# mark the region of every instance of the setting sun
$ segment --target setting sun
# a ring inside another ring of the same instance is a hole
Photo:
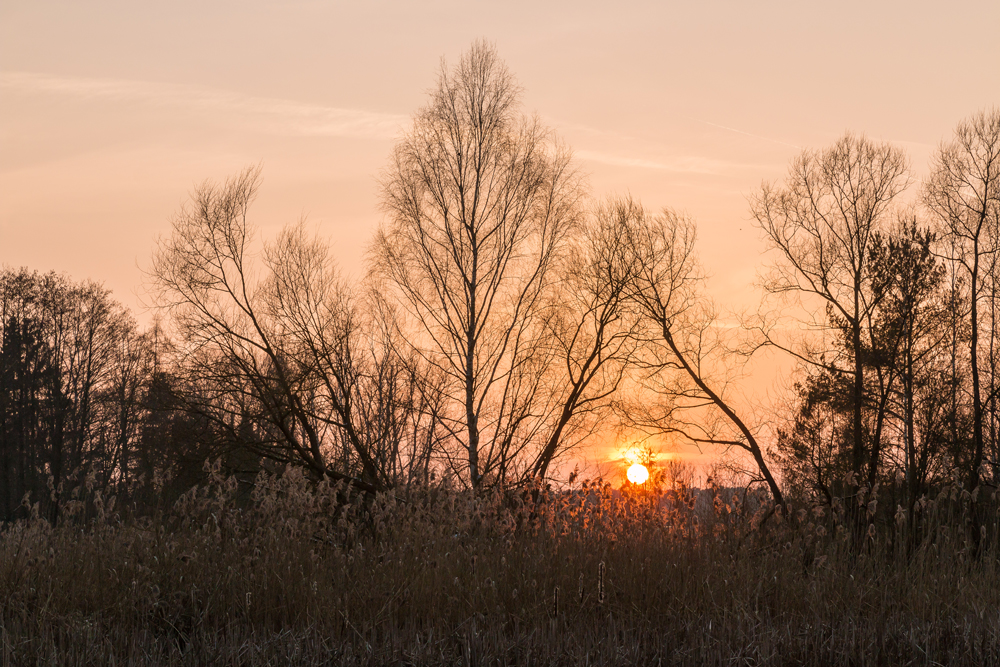
[[[646,467],[639,463],[635,463],[629,467],[626,474],[629,481],[634,484],[639,485],[643,484],[649,479],[649,473]]]

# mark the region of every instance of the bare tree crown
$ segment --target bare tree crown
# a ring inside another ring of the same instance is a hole
[[[486,472],[504,477],[541,421],[531,405],[537,396],[544,346],[538,343],[546,293],[554,281],[553,265],[577,222],[581,183],[571,167],[569,153],[554,143],[548,130],[520,112],[518,88],[491,46],[477,42],[452,71],[443,66],[429,104],[417,113],[412,128],[398,143],[382,179],[382,206],[388,217],[376,237],[372,252],[375,270],[393,286],[420,333],[414,347],[449,379],[451,433],[463,446],[469,481],[475,486]]]

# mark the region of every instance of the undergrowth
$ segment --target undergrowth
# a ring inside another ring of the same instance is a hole
[[[844,504],[776,511],[759,496],[714,487],[697,493],[681,487],[666,494],[618,493],[600,481],[557,492],[541,488],[473,495],[444,488],[424,488],[399,496],[366,497],[326,481],[312,482],[293,471],[281,477],[260,477],[249,494],[216,472],[207,486],[190,491],[174,507],[153,516],[136,517],[95,493],[67,503],[56,526],[38,517],[4,526],[0,535],[0,661],[6,665],[327,665],[525,665],[530,664],[811,665],[1000,665],[1000,585],[996,541],[997,503],[949,485],[913,509],[876,512],[870,495],[857,499],[871,527],[857,540],[846,527]],[[989,517],[979,541],[973,541],[967,518],[974,511]]]

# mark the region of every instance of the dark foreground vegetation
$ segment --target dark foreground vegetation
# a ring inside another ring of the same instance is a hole
[[[715,487],[696,494],[681,485],[659,495],[585,484],[566,492],[470,493],[429,487],[406,497],[350,495],[342,484],[311,483],[295,472],[247,486],[214,473],[209,485],[186,494],[177,505],[153,517],[128,518],[127,509],[82,488],[55,526],[38,517],[6,526],[0,536],[0,638],[4,665],[113,664],[322,665],[504,665],[661,664],[682,665],[1000,665],[1000,569],[995,498],[970,494],[955,483],[920,503],[912,525],[901,510],[875,511],[875,505],[892,507],[893,488],[881,491],[882,504],[865,497],[867,530],[863,542],[852,542],[842,507],[775,512],[767,497]],[[978,556],[966,528],[973,510],[988,515]]]

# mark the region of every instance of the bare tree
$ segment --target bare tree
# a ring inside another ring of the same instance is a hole
[[[995,392],[984,401],[981,374],[983,362],[980,341],[984,321],[980,308],[992,282],[989,272],[996,267],[998,228],[1000,224],[1000,108],[976,114],[956,127],[954,141],[941,146],[933,158],[932,174],[924,186],[924,202],[937,217],[954,251],[949,259],[961,267],[968,281],[967,303],[970,321],[969,349],[971,362],[973,433],[973,454],[968,472],[970,489],[979,485],[984,452],[984,406],[995,400]],[[994,330],[986,340],[993,340],[996,322],[989,319]]]
[[[317,425],[339,429],[349,444],[347,451],[352,451],[359,457],[364,478],[379,480],[379,465],[367,442],[362,442],[362,431],[356,419],[357,409],[353,401],[359,381],[357,351],[359,331],[358,313],[348,287],[332,264],[326,245],[318,238],[309,236],[302,222],[284,228],[275,243],[267,246],[264,255],[270,274],[261,291],[262,310],[267,314],[268,332],[288,368],[295,366],[295,373],[319,383],[302,387],[308,392],[309,404],[304,410],[315,417]]]
[[[636,276],[637,267],[631,263],[627,251],[629,224],[639,206],[630,199],[622,197],[597,205],[571,242],[560,266],[561,281],[551,298],[553,311],[549,320],[549,344],[555,348],[551,394],[558,399],[553,422],[548,437],[533,466],[535,474],[544,478],[553,458],[573,444],[567,436],[574,426],[584,435],[591,431],[581,417],[585,415],[599,417],[607,415],[611,402],[635,363],[638,345],[636,336],[640,321],[629,297],[629,289]]]
[[[752,214],[781,258],[764,284],[769,293],[797,298],[807,311],[818,302],[821,308],[799,324],[822,332],[828,337],[844,337],[840,351],[806,346],[792,347],[773,336],[767,326],[762,327],[767,343],[786,350],[805,363],[852,376],[851,468],[859,480],[867,477],[872,485],[878,469],[880,442],[873,442],[870,452],[865,445],[865,348],[872,349],[870,332],[866,326],[877,303],[870,286],[869,260],[876,233],[890,218],[893,204],[909,183],[907,159],[902,151],[885,143],[876,143],[849,133],[827,150],[803,152],[792,164],[783,186],[766,183],[750,202]],[[837,356],[846,356],[847,364],[837,364]]]
[[[766,461],[753,429],[737,412],[726,392],[731,378],[724,363],[717,319],[712,305],[701,293],[702,281],[694,252],[696,233],[693,221],[668,209],[658,216],[649,215],[641,207],[632,206],[628,215],[625,263],[635,269],[628,294],[643,318],[641,335],[647,352],[645,385],[658,393],[664,402],[662,414],[636,413],[650,426],[679,435],[695,444],[715,444],[742,449],[753,457],[758,471],[777,504],[784,504],[783,495]]]
[[[553,144],[549,131],[519,112],[518,87],[491,47],[481,42],[474,44],[451,72],[443,65],[429,104],[417,113],[412,128],[398,143],[382,179],[382,205],[389,218],[377,234],[372,251],[376,272],[394,287],[398,300],[416,325],[413,348],[446,382],[442,423],[462,452],[462,474],[472,487],[478,487],[487,475],[502,483],[546,421],[536,410],[549,352],[543,344],[546,294],[553,284],[556,258],[577,221],[578,180],[571,169],[568,153]]]
[[[299,360],[303,371],[314,376],[319,385],[311,392],[310,411],[318,421],[335,428],[346,444],[340,451],[356,453],[367,476],[390,486],[409,481],[428,465],[430,441],[423,437],[420,445],[410,437],[424,430],[426,419],[433,419],[433,410],[423,410],[417,403],[434,401],[435,389],[414,359],[399,357],[400,341],[391,339],[397,332],[392,313],[374,291],[355,296],[334,266],[326,243],[308,233],[303,222],[285,227],[275,242],[267,246],[263,257],[271,272],[262,292],[268,318],[279,327],[272,333],[284,357]],[[411,448],[407,453],[399,449],[407,439]]]
[[[356,408],[366,362],[355,346],[359,333],[356,309],[346,286],[332,267],[325,244],[307,236],[300,224],[286,229],[275,243],[264,247],[264,275],[251,263],[254,231],[247,214],[259,186],[259,168],[250,168],[221,185],[207,183],[195,191],[191,203],[174,219],[171,237],[160,241],[150,269],[151,287],[157,304],[170,315],[178,336],[178,367],[186,383],[185,398],[188,408],[204,416],[237,441],[274,460],[304,465],[315,474],[351,480],[367,491],[384,488],[392,482],[384,477],[385,466],[375,458],[371,440],[361,436],[365,427]]]

